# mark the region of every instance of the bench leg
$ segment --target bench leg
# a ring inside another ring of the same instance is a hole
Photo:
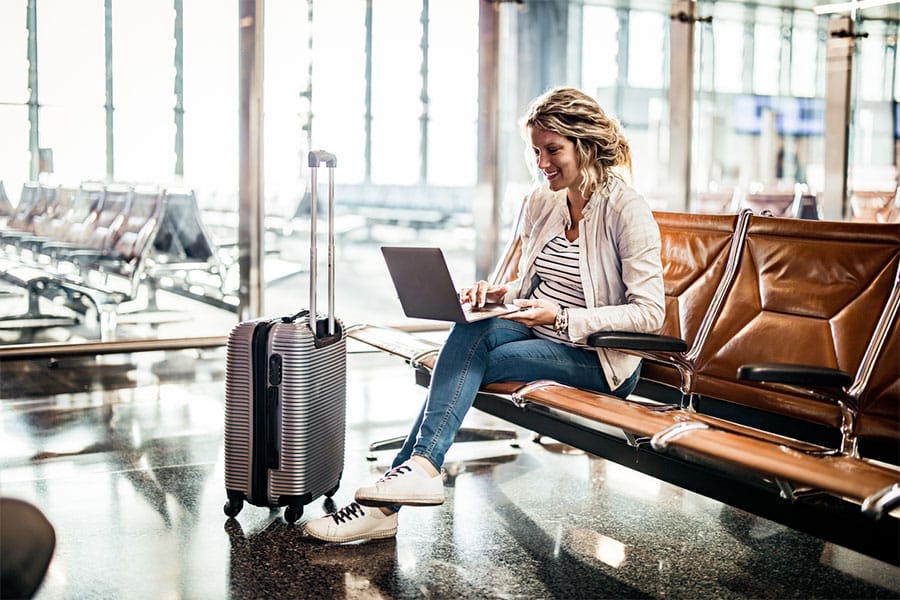
[[[840,401],[838,403],[842,413],[841,434],[841,453],[855,458],[859,458],[858,449],[858,439],[855,432],[856,426],[856,415],[857,411],[846,402]]]
[[[118,316],[115,307],[101,307],[98,312],[98,316],[100,339],[102,341],[108,341],[114,339],[117,326],[117,318]]]
[[[42,287],[33,285],[30,281],[26,289],[27,301],[27,310],[23,314],[0,317],[0,329],[44,329],[54,327],[63,327],[76,325],[81,321],[77,318],[65,316],[42,313],[40,307],[40,302]]]

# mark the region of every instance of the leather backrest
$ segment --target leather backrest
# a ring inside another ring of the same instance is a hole
[[[17,205],[13,214],[6,225],[10,229],[27,231],[30,226],[30,222],[34,207],[39,200],[41,193],[41,188],[36,182],[26,182],[23,185]]]
[[[696,343],[701,327],[711,310],[711,305],[719,287],[729,282],[723,280],[728,268],[729,257],[736,239],[738,224],[743,217],[735,214],[698,214],[655,212],[654,216],[660,229],[666,312],[661,334],[685,339],[690,350]],[[678,388],[683,385],[682,376],[669,361],[645,360],[641,373],[644,379]]]
[[[94,248],[108,253],[119,238],[120,231],[128,217],[133,192],[130,187],[116,185],[107,187],[104,194],[104,200],[96,220],[96,224],[90,238],[89,245]]]
[[[66,242],[83,244],[87,243],[96,224],[97,218],[101,210],[105,192],[102,186],[83,186],[77,189],[72,201],[72,208],[64,218],[62,238]]]
[[[8,228],[30,233],[34,233],[34,219],[52,210],[56,197],[57,187],[27,182],[23,186],[22,194],[14,215],[7,224]]]
[[[859,413],[857,432],[862,438],[897,439],[900,434],[900,314],[894,313],[888,322],[886,339],[874,361],[874,366],[866,385],[862,390],[858,399]],[[900,280],[895,284],[900,286]]]
[[[4,181],[0,180],[0,217],[11,217],[14,213],[14,209],[10,201],[3,182]]]
[[[203,224],[195,193],[188,190],[166,190],[165,208],[159,229],[154,239],[154,249],[157,254],[166,256],[168,262],[205,261],[215,258],[214,244]]]
[[[663,269],[666,309],[665,321],[660,333],[684,339],[691,348],[704,318],[725,271],[732,242],[739,215],[720,215],[655,212],[654,216],[659,226],[661,239],[661,258]]]
[[[41,214],[36,214],[33,218],[33,230],[36,235],[52,238],[58,238],[59,228],[56,224],[71,208],[74,193],[75,189],[61,186],[55,190],[54,200],[51,204],[47,205]]]
[[[518,269],[520,260],[522,255],[523,245],[520,237],[516,237],[511,243],[504,254],[503,260],[498,266],[495,277],[492,280],[503,283],[514,280],[518,275]]]
[[[112,245],[113,253],[126,261],[133,262],[142,256],[158,226],[163,210],[163,193],[159,190],[143,190],[134,192],[127,216],[118,231],[118,237]]]
[[[721,312],[695,361],[698,375],[694,390],[701,394],[834,427],[841,425],[840,411],[834,403],[819,401],[793,388],[739,381],[736,377],[737,368],[746,363],[777,362],[838,368],[855,376],[891,291],[900,259],[900,225],[824,222],[753,216],[750,223],[736,279],[725,299]],[[887,383],[887,389],[896,389],[895,384]]]

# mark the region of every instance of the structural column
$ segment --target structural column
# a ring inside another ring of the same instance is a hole
[[[39,155],[39,107],[37,53],[37,9],[36,0],[29,0],[27,6],[27,27],[28,35],[27,44],[28,78],[29,95],[28,106],[30,163],[29,178],[34,181],[38,180],[40,168]]]
[[[239,17],[240,39],[239,82],[239,221],[238,241],[240,251],[239,260],[239,315],[242,321],[263,315],[264,276],[263,271],[263,227],[264,217],[263,170],[263,73],[264,21],[264,0],[240,0]]]
[[[473,210],[476,239],[476,279],[482,279],[488,276],[496,260],[501,196],[500,122],[501,53],[501,12],[504,6],[485,0],[479,2],[479,70],[477,151],[478,179]]]
[[[183,68],[184,45],[183,40],[183,0],[174,0],[174,10],[175,14],[174,27],[175,52],[174,57],[174,65],[175,73],[174,90],[176,102],[174,108],[175,136],[174,150],[175,156],[175,175],[180,181],[184,175],[184,101]]]
[[[687,211],[689,207],[691,184],[691,166],[694,75],[694,31],[696,19],[696,2],[688,0],[678,0],[672,3],[670,26],[669,146],[668,155],[668,210]]]
[[[854,24],[851,18],[847,16],[833,17],[829,22],[826,46],[826,60],[827,64],[825,102],[825,135],[824,186],[821,209],[823,217],[828,220],[842,220],[848,217],[847,200],[847,182],[851,89],[853,70],[853,58],[855,42]]]
[[[104,107],[105,123],[106,179],[110,181],[114,179],[114,167],[115,163],[114,148],[114,106],[113,83],[113,61],[112,0],[104,0],[104,11],[105,93],[105,103]]]

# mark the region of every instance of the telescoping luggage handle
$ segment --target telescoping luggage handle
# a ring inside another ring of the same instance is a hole
[[[336,158],[334,154],[321,150],[314,150],[309,152],[308,159],[310,170],[311,199],[310,258],[310,284],[309,325],[313,335],[317,335],[316,315],[317,263],[317,234],[316,230],[317,214],[317,170],[323,162],[328,169],[328,294],[327,336],[335,336],[334,293],[335,286],[334,275],[334,169],[336,165]]]

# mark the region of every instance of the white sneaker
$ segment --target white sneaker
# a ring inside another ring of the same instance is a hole
[[[377,539],[394,537],[397,531],[398,513],[394,512],[388,515],[383,514],[380,509],[364,508],[355,502],[335,512],[316,519],[311,520],[305,524],[304,530],[305,534],[323,541],[332,542],[348,542],[369,539]]]
[[[431,476],[424,467],[412,460],[408,460],[397,467],[389,471],[373,485],[358,489],[355,495],[355,499],[358,503],[369,506],[385,506],[398,505],[429,506],[442,504],[444,500],[444,490],[442,472],[436,476]]]

